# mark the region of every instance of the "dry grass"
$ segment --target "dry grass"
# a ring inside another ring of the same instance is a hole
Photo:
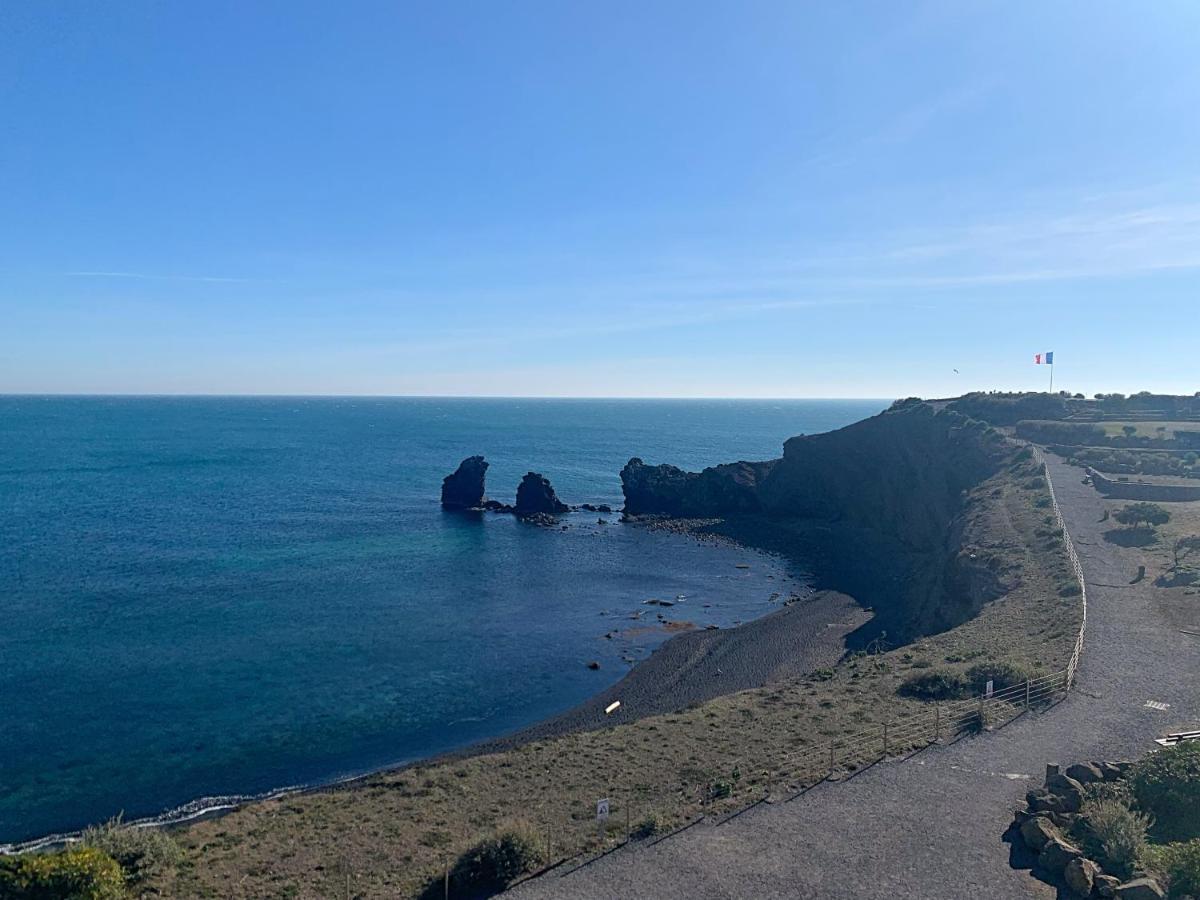
[[[1173,440],[1177,431],[1190,432],[1200,431],[1200,422],[1190,421],[1179,422],[1175,421],[1106,421],[1094,423],[1104,430],[1106,437],[1125,437],[1123,427],[1130,426],[1135,429],[1133,436],[1138,437]]]
[[[1008,660],[1045,673],[1064,668],[1079,624],[1079,597],[1059,595],[1071,580],[1061,542],[1055,538],[1044,489],[1032,487],[1029,467],[985,483],[991,551],[1002,552],[1018,586],[974,619],[950,631],[877,654],[859,654],[845,660],[829,673],[722,697],[701,706],[608,729],[529,744],[510,751],[380,774],[354,786],[253,804],[217,820],[195,824],[178,832],[187,857],[177,876],[154,886],[164,894],[183,897],[280,897],[329,898],[414,896],[440,876],[445,866],[502,820],[527,819],[546,837],[552,856],[597,850],[625,837],[625,828],[650,816],[677,825],[701,813],[738,808],[769,793],[781,794],[826,776],[829,743],[849,734],[867,731],[869,742],[858,746],[858,755],[839,754],[839,768],[852,768],[881,751],[884,723],[893,723],[891,750],[924,742],[933,728],[933,705],[897,696],[897,687],[908,675],[940,666],[961,671],[983,660]],[[597,798],[612,798],[612,818],[602,839],[593,820]],[[899,719],[927,723],[921,728],[896,729]]]

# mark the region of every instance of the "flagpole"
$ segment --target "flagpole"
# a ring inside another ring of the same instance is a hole
[[[1053,362],[1049,363],[1050,373],[1050,393],[1053,394],[1053,373],[1054,371],[1053,366]]]

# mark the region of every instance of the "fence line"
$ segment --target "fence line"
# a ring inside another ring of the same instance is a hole
[[[1072,690],[1083,650],[1087,619],[1087,589],[1082,566],[1060,509],[1042,450],[1028,445],[1046,480],[1055,522],[1060,529],[1071,568],[1080,590],[1082,619],[1066,669],[964,700],[935,703],[930,711],[914,714],[789,753],[781,765],[751,777],[743,787],[736,767],[731,774],[663,785],[610,784],[608,818],[602,821],[592,807],[573,809],[564,819],[549,815],[542,807],[535,823],[546,863],[537,874],[605,853],[646,834],[642,817],[669,810],[678,811],[675,820],[684,828],[722,812],[727,820],[770,798],[775,792],[797,796],[817,784],[849,774],[887,758],[912,753],[967,732],[984,730],[990,724],[1006,721]],[[454,896],[453,872],[446,870],[445,898]]]

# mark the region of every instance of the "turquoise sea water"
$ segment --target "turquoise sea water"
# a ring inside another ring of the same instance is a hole
[[[468,454],[488,456],[488,496],[510,501],[525,470],[542,471],[568,503],[621,503],[619,469],[632,455],[691,468],[737,459],[777,457],[785,437],[837,428],[883,409],[884,401],[609,401],[419,399],[0,397],[0,843],[71,829],[122,811],[129,817],[151,815],[203,796],[252,793],[346,776],[502,734],[578,703],[616,680],[666,636],[658,631],[613,641],[603,637],[650,597],[688,596],[671,617],[724,626],[769,612],[782,563],[758,557],[750,570],[733,568],[748,554],[619,524],[597,525],[597,514],[571,514],[567,532],[527,526],[505,516],[448,515],[437,506],[441,478]]]

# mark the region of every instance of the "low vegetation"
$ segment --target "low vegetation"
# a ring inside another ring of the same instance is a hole
[[[120,900],[138,895],[146,882],[152,878],[168,878],[182,860],[182,851],[174,840],[161,830],[128,826],[118,817],[103,825],[87,828],[79,842],[63,850],[48,852],[31,852],[9,856],[0,856],[0,900]]]
[[[1131,808],[1127,795],[1093,797],[1087,800],[1082,807],[1082,821],[1086,824],[1078,829],[1085,852],[1102,864],[1105,870],[1124,878],[1130,877],[1144,856],[1148,845],[1147,834],[1152,820],[1146,815]]]
[[[1106,871],[1127,878],[1142,870],[1150,872],[1167,887],[1169,897],[1182,899],[1195,897],[1200,886],[1200,743],[1191,742],[1153,752],[1136,763],[1122,782],[1087,784],[1080,814],[1073,828],[1073,837],[1087,854],[1101,864]]]
[[[454,883],[458,892],[472,894],[478,893],[487,894],[502,891],[523,876],[535,871],[544,861],[544,840],[535,827],[527,822],[515,822],[503,826],[493,835],[480,842],[463,854],[454,868]],[[434,894],[438,886],[434,884]]]
[[[114,859],[95,847],[76,846],[63,851],[50,853],[28,853],[12,856],[0,856],[0,900],[122,900],[127,897],[125,876],[120,866]]]
[[[156,874],[172,871],[182,861],[182,852],[176,842],[167,834],[160,829],[133,827],[125,824],[119,816],[104,824],[87,828],[82,837],[82,845],[97,849],[116,861],[120,866],[126,881],[130,886],[136,886]]]
[[[1130,786],[1135,805],[1154,819],[1153,832],[1156,839],[1163,842],[1186,841],[1200,837],[1200,742],[1191,742],[1151,754],[1137,764],[1130,777]]]
[[[1169,885],[1170,897],[1182,899],[1200,897],[1200,838],[1189,841],[1162,845],[1152,845],[1147,847],[1144,856],[1146,866],[1157,873]]]

